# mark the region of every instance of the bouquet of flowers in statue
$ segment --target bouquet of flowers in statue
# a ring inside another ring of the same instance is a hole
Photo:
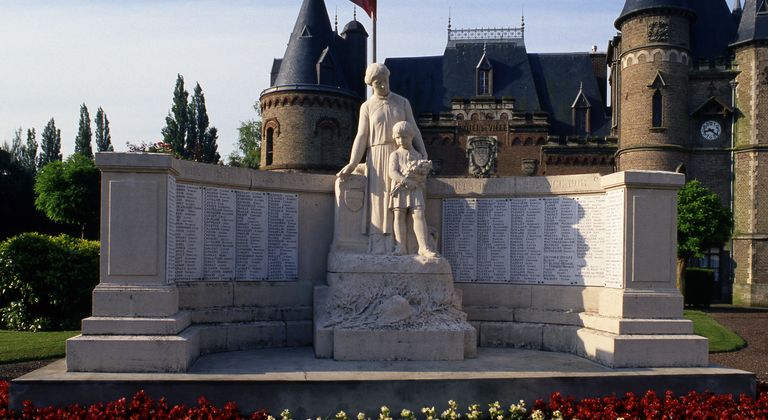
[[[404,178],[393,187],[391,194],[394,195],[403,190],[408,188],[406,184],[411,181],[417,184],[419,189],[423,189],[427,176],[432,169],[432,160],[410,160],[402,171]]]

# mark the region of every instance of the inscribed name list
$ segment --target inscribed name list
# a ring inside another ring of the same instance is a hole
[[[610,195],[567,197],[493,199],[447,199],[443,201],[443,254],[452,265],[456,282],[515,283],[562,285],[586,285],[622,287],[616,279],[620,275],[622,260],[621,253],[623,237],[623,192]]]
[[[177,184],[171,176],[169,180],[167,236],[168,240],[168,281],[192,281],[196,280],[219,281],[239,280],[244,281],[289,281],[298,279],[298,195],[235,190]]]

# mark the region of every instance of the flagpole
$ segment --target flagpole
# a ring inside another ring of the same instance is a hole
[[[377,10],[374,10],[372,14],[372,22],[373,34],[372,39],[373,45],[372,58],[372,62],[375,63],[377,62]]]

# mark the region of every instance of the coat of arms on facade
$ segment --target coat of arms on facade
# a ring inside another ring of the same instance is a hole
[[[668,23],[664,22],[651,22],[648,27],[648,38],[650,42],[668,42],[670,37],[670,28]]]
[[[479,178],[485,178],[489,177],[495,172],[497,160],[497,139],[494,137],[469,137],[466,154],[469,161],[469,173]]]

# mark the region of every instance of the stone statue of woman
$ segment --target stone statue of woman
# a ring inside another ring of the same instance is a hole
[[[382,254],[389,253],[392,249],[393,215],[389,208],[389,189],[388,162],[390,154],[398,148],[392,136],[394,125],[401,121],[406,121],[417,127],[410,103],[407,99],[390,91],[389,84],[390,71],[383,64],[373,63],[366,69],[365,82],[373,88],[373,95],[361,106],[358,129],[354,142],[349,163],[336,176],[351,175],[366,154],[366,162],[368,189],[368,198],[366,202],[366,213],[368,221],[365,231],[369,236],[371,253]],[[427,155],[422,136],[416,128],[413,140],[413,147],[426,161]]]

